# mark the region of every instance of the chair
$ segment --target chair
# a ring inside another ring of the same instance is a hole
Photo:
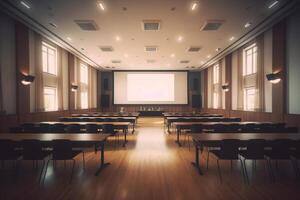
[[[292,150],[290,156],[295,172],[297,177],[300,178],[300,172],[298,162],[299,159],[300,161],[300,140],[298,140],[294,142],[294,150]]]
[[[21,127],[11,127],[10,129],[9,127],[9,132],[12,133],[22,133],[23,132],[23,128]]]
[[[67,127],[63,124],[61,123],[57,123],[50,126],[50,132],[53,133],[65,133],[65,127]]]
[[[52,143],[53,150],[52,151],[52,158],[48,160],[46,165],[46,169],[43,180],[44,182],[47,172],[48,165],[50,161],[63,161],[72,160],[73,162],[71,175],[70,180],[70,184],[72,180],[75,163],[76,162],[74,158],[79,154],[82,153],[83,157],[83,167],[85,170],[85,162],[84,151],[78,150],[73,150],[72,147],[72,142],[69,140],[53,140]]]
[[[114,126],[113,124],[103,124],[102,127],[102,133],[111,134],[113,137],[114,135],[115,141],[115,148],[116,146],[116,139],[117,137],[117,141],[119,145],[119,136],[118,131],[115,131]]]
[[[50,126],[51,128],[50,124],[46,123],[40,123],[39,126],[42,133],[49,133],[50,131]]]
[[[231,171],[232,169],[232,161],[235,160],[239,160],[241,165],[242,169],[241,169],[244,181],[245,183],[246,181],[246,180],[244,172],[244,168],[243,163],[239,155],[239,150],[240,142],[239,140],[231,139],[220,140],[220,149],[218,150],[210,150],[210,152],[214,154],[217,159],[217,164],[220,181],[222,184],[222,177],[220,168],[219,164],[219,160],[230,160],[231,162]]]
[[[265,151],[266,141],[262,139],[250,139],[252,140],[248,140],[245,145],[246,149],[242,150],[239,151],[239,155],[244,158],[243,160],[244,164],[245,174],[247,181],[249,184],[249,180],[246,165],[246,160],[252,160],[252,168],[255,169],[256,169],[256,161],[259,160],[265,160],[264,154],[265,156]],[[269,173],[271,177],[270,170],[269,172]]]
[[[79,124],[69,124],[68,126],[67,124],[66,131],[68,133],[81,133],[82,132],[81,129],[81,125]]]
[[[15,151],[16,143],[15,141],[2,139],[0,141],[0,159],[2,163],[2,166],[4,166],[4,162],[7,161],[14,161],[15,163],[15,169],[17,165],[16,161],[22,156],[20,155],[22,155],[20,151],[16,150]]]
[[[96,120],[94,121],[99,122],[103,122],[104,120],[104,118],[96,118]]]
[[[42,161],[43,165],[42,166],[41,172],[39,178],[39,182],[40,182],[42,175],[43,170],[45,165],[45,158],[49,156],[51,153],[51,151],[42,149],[42,145],[40,141],[38,140],[23,140],[22,143],[23,150],[22,153],[23,160],[31,160],[33,163],[33,167],[36,165],[34,164],[38,165],[38,161]]]
[[[191,137],[191,134],[196,133],[202,133],[202,125],[198,124],[192,124],[191,129],[191,130],[186,133],[185,136],[185,142],[187,138],[189,150],[190,152],[190,142],[189,138]]]
[[[278,160],[290,160],[291,151],[290,148],[292,145],[292,140],[288,139],[276,139],[278,140],[273,140],[271,143],[271,148],[273,149],[265,151],[265,159],[267,160],[270,171],[271,171],[273,180],[275,181],[275,171],[273,170],[272,169],[271,161],[275,159],[276,169],[278,169]]]
[[[99,133],[99,126],[96,124],[86,124],[85,129],[86,131],[84,132],[89,133]]]
[[[40,128],[33,123],[24,123],[26,124],[22,124],[21,127],[23,128],[23,132],[26,133],[36,133],[41,132]]]

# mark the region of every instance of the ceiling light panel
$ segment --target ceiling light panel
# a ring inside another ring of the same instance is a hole
[[[142,25],[142,29],[145,31],[159,31],[160,29],[160,20],[143,20]]]
[[[99,30],[99,28],[95,21],[93,20],[74,20],[75,23],[79,26],[81,30],[86,31],[95,31]]]
[[[222,25],[223,25],[224,21],[225,20],[209,20],[205,22],[201,28],[201,31],[215,31],[219,30]]]

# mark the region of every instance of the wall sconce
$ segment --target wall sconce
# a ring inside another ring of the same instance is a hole
[[[34,81],[35,77],[31,75],[27,75],[23,74],[22,75],[21,83],[24,85],[29,85]]]
[[[78,88],[78,86],[77,85],[73,85],[72,83],[71,88],[71,90],[72,92],[76,92]]]
[[[281,80],[280,73],[278,72],[279,73],[275,73],[267,74],[266,76],[267,80],[271,82],[273,84],[279,83]]]
[[[230,91],[229,90],[229,85],[227,84],[225,85],[223,85],[221,86],[223,91],[226,92]]]

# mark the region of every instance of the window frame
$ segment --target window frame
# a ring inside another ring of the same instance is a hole
[[[57,48],[48,43],[44,41],[42,41],[42,52],[41,50],[42,56],[42,69],[43,73],[48,74],[53,76],[57,76],[58,74],[58,66],[57,53],[58,55],[57,50]],[[54,69],[54,73],[51,72],[49,65],[49,50],[53,50],[54,52],[54,65],[55,65]],[[48,70],[44,71],[44,60],[43,56],[44,50],[43,51],[44,46],[47,50],[46,52],[47,58],[47,69]]]
[[[57,87],[51,86],[44,86],[43,88],[43,92],[44,102],[45,104],[44,108],[46,112],[57,111],[58,111],[58,98]],[[46,106],[46,94],[45,90],[47,89],[53,90],[55,91],[54,96],[55,107],[52,109],[47,109]]]
[[[243,49],[243,71],[242,75],[245,77],[246,76],[252,75],[257,73],[257,63],[258,51],[258,47],[256,43],[254,43],[248,46]],[[248,66],[247,61],[248,56],[251,56],[251,66]],[[252,51],[248,54],[250,55],[247,55],[249,51]],[[252,67],[251,68],[251,69],[248,68]],[[249,71],[251,72],[248,72]]]

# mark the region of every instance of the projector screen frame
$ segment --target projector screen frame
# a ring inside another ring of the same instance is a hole
[[[189,71],[187,70],[112,70],[112,105],[115,106],[186,106],[190,105],[189,88]],[[187,103],[183,104],[115,104],[114,101],[114,73],[116,72],[186,72],[187,74]]]

